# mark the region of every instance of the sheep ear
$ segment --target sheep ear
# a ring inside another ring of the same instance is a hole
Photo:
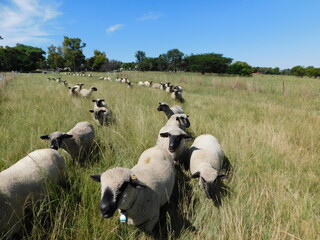
[[[222,179],[227,179],[227,175],[225,174],[219,174],[217,177],[217,178]]]
[[[72,138],[74,136],[69,134],[64,134],[63,137],[67,139],[70,138]]]
[[[89,110],[89,112],[93,113],[95,111],[93,110]]]
[[[96,174],[98,175],[90,175],[90,176],[93,180],[97,182],[101,182],[101,174]]]
[[[165,138],[169,137],[169,133],[167,132],[165,133],[160,133],[160,136]]]
[[[191,178],[199,178],[200,177],[200,173],[198,170],[196,173],[192,174]]]
[[[142,190],[140,189],[143,189],[147,187],[147,186],[136,178],[137,177],[133,175],[132,177],[131,175],[130,182],[130,183],[134,188]]]
[[[191,139],[193,139],[193,137],[187,134],[184,134],[183,137],[188,140]]]
[[[98,100],[95,99],[93,100],[92,101],[92,102],[96,102]]]
[[[40,136],[40,138],[45,140],[49,139],[49,135],[42,135],[44,136]]]

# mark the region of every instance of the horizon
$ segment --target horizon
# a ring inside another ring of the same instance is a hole
[[[316,30],[320,22],[320,17],[317,13],[320,3],[309,0],[303,2],[284,0],[280,2],[276,0],[255,2],[245,0],[236,2],[231,0],[222,2],[205,0],[197,1],[180,1],[170,2],[166,0],[161,2],[139,0],[134,2],[126,0],[120,1],[111,0],[92,4],[85,2],[47,0],[5,0],[0,5],[0,34],[3,38],[0,42],[0,46],[14,46],[18,43],[40,48],[47,52],[50,45],[61,46],[65,35],[70,38],[80,38],[87,46],[82,50],[87,59],[92,56],[95,49],[106,53],[107,59],[125,62],[135,62],[135,52],[144,51],[147,57],[155,58],[169,50],[177,48],[186,55],[210,53],[217,53],[237,61],[244,61],[254,67],[268,67],[286,69],[299,65],[306,67],[311,66],[320,67],[319,61],[317,57],[320,53],[317,43],[320,35]]]

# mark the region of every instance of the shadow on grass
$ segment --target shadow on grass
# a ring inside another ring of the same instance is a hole
[[[154,239],[175,239],[179,237],[182,232],[186,230],[192,232],[196,232],[196,230],[188,219],[188,211],[186,211],[191,203],[192,194],[193,194],[191,185],[189,183],[189,179],[182,170],[180,165],[176,165],[176,179],[172,195],[171,194],[170,202],[164,205],[160,210],[160,216],[158,224],[156,225],[152,235]]]

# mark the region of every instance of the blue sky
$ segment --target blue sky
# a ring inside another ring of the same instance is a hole
[[[64,36],[80,38],[86,45],[83,51],[86,57],[91,57],[95,49],[105,52],[108,58],[126,62],[135,61],[135,52],[139,50],[144,51],[148,57],[155,57],[173,48],[177,48],[186,55],[212,52],[220,53],[237,61],[244,61],[253,66],[291,68],[296,65],[320,67],[320,0],[193,0],[100,0],[93,1],[81,0],[0,0],[0,34],[4,39],[0,41],[1,46],[14,46],[18,43],[39,47],[46,51],[49,45],[61,46]]]

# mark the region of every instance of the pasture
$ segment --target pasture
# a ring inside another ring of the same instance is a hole
[[[93,105],[91,99],[104,98],[115,116],[115,123],[106,127],[98,126],[95,122],[96,138],[96,148],[83,165],[75,163],[64,153],[67,163],[67,187],[53,188],[48,197],[34,210],[33,217],[27,219],[23,233],[24,239],[150,239],[148,235],[139,231],[136,227],[119,222],[118,212],[110,219],[101,219],[99,210],[100,192],[100,185],[90,179],[89,175],[101,173],[108,169],[116,166],[132,168],[145,149],[155,145],[159,129],[166,123],[165,114],[156,110],[159,102],[167,102],[170,106],[175,105],[169,94],[159,90],[136,86],[137,81],[169,82],[183,87],[185,102],[180,104],[188,115],[191,123],[190,131],[194,137],[208,132],[218,138],[233,167],[228,179],[224,180],[225,190],[221,197],[220,205],[206,198],[204,191],[198,186],[198,180],[190,178],[190,173],[177,166],[176,185],[170,203],[165,208],[155,229],[156,238],[167,239],[319,239],[320,232],[320,79],[257,75],[248,78],[233,76],[204,75],[188,73],[133,72],[109,73],[93,73],[93,77],[80,77],[61,74],[20,74],[7,81],[6,85],[0,87],[0,171],[4,170],[32,151],[50,146],[48,142],[40,139],[40,136],[56,131],[68,132],[78,121],[93,121],[90,111]],[[70,87],[80,82],[85,83],[84,88],[97,87],[98,91],[93,93],[90,99],[68,97],[68,89],[62,84],[47,80],[48,77],[60,77],[68,82]],[[113,81],[117,75],[126,76],[136,85],[130,90],[126,85]],[[98,80],[98,76],[111,76],[113,82]]]

